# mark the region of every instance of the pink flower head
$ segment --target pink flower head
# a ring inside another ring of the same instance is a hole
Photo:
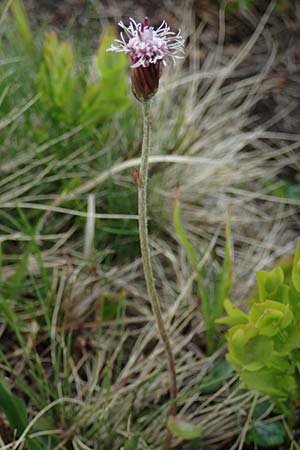
[[[131,59],[131,71],[132,87],[134,95],[141,101],[147,101],[154,95],[158,88],[159,80],[161,73],[161,64],[166,65],[168,59],[171,58],[175,64],[177,58],[183,58],[183,53],[184,41],[179,30],[177,34],[172,32],[165,21],[155,30],[149,23],[147,16],[142,23],[136,23],[134,19],[130,18],[130,23],[127,28],[121,20],[118,24],[124,30],[120,34],[120,38],[107,51],[123,52],[130,55]],[[123,32],[126,34],[126,40],[123,33]]]

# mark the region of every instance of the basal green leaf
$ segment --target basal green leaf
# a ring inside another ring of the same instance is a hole
[[[284,425],[280,422],[272,422],[270,423],[258,423],[253,425],[247,436],[247,442],[251,442],[256,445],[260,446],[264,448],[272,448],[274,447],[279,448],[279,446],[283,445],[285,441],[286,435],[286,431]]]
[[[28,424],[26,406],[24,401],[12,395],[9,389],[3,379],[0,379],[0,407],[5,414],[13,430],[17,430],[16,431],[19,436]]]
[[[134,434],[133,436],[128,439],[124,446],[124,450],[138,450],[138,446],[140,438],[140,435],[138,434]]]
[[[223,360],[216,363],[209,372],[206,376],[204,376],[200,385],[200,390],[205,394],[216,392],[224,383],[226,381],[232,377],[234,373],[234,371],[230,364],[225,360]]]
[[[300,199],[300,184],[293,184],[289,186],[287,190],[287,196],[289,199],[298,200]]]
[[[25,402],[21,399],[11,394],[9,389],[4,380],[0,377],[0,408],[4,413],[12,429],[16,431],[16,435],[20,436],[28,424],[28,420],[26,406]],[[27,436],[26,439],[26,448],[29,450],[42,450],[45,448],[39,438],[33,439]]]

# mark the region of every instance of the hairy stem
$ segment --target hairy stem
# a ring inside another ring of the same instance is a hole
[[[138,184],[138,201],[139,223],[139,231],[141,252],[145,277],[148,293],[159,330],[160,337],[163,342],[167,358],[170,383],[170,396],[171,400],[170,415],[176,416],[176,399],[177,395],[176,376],[176,372],[173,354],[169,338],[163,320],[160,306],[154,280],[151,259],[148,235],[147,216],[147,193],[148,171],[148,159],[150,151],[151,141],[151,124],[150,101],[143,103],[143,115],[144,119],[142,152]]]

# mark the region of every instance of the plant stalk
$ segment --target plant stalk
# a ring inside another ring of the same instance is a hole
[[[170,397],[171,401],[170,414],[176,416],[176,403],[177,393],[176,372],[174,359],[170,342],[163,320],[159,301],[155,285],[152,268],[148,234],[147,217],[147,194],[148,172],[148,160],[151,144],[151,105],[149,101],[143,103],[143,139],[141,160],[139,176],[137,184],[138,186],[138,203],[140,244],[144,271],[148,294],[150,299],[153,312],[155,316],[161,339],[163,343],[167,359],[170,384]]]

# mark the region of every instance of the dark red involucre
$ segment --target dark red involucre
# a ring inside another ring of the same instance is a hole
[[[135,68],[131,68],[131,75],[132,91],[135,97],[141,102],[146,102],[154,96],[158,89],[159,85],[159,81],[162,71],[160,66],[160,62],[154,63],[156,64],[151,64],[147,67],[140,66]]]

